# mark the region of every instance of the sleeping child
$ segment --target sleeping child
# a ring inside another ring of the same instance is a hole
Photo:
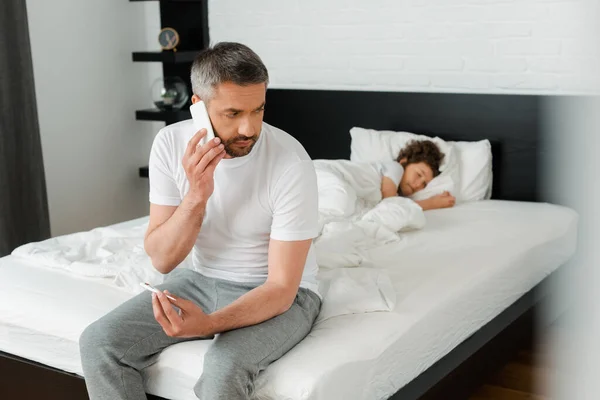
[[[381,176],[381,192],[382,198],[390,197],[399,195],[408,197],[419,191],[424,189],[431,180],[440,174],[439,168],[444,156],[436,144],[428,140],[412,140],[400,151],[396,161],[382,161],[372,163]],[[425,210],[453,207],[456,199],[448,191],[424,200],[415,201]]]
[[[440,173],[439,168],[445,156],[432,141],[424,140],[410,142],[400,151],[397,160],[368,162],[358,162],[342,159],[337,160],[319,159],[314,161],[317,179],[319,198],[319,214],[333,218],[346,218],[355,214],[360,207],[359,203],[364,202],[373,206],[383,199],[395,196],[409,197],[415,193],[423,189]],[[412,200],[424,210],[429,210],[450,207],[454,206],[455,198],[448,192],[443,193],[423,200]]]

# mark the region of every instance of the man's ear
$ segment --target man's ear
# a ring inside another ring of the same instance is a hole
[[[406,158],[402,158],[399,162],[403,167],[405,167],[407,163],[407,158],[405,157]]]
[[[195,94],[193,94],[193,96],[191,98],[192,104],[194,104],[200,101],[201,101],[201,100],[199,96]]]

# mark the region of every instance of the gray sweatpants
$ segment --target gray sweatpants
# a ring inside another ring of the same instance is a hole
[[[161,350],[173,344],[192,339],[180,339],[167,336],[153,316],[150,292],[145,291],[124,303],[86,328],[79,340],[83,370],[90,400],[131,400],[146,399],[140,370],[153,364]],[[321,303],[318,295],[301,287],[291,308],[283,314],[259,324],[223,333],[216,336],[204,358],[203,372],[194,388],[195,395],[202,400],[226,399],[231,400],[251,398],[254,391],[254,380],[260,372],[291,349],[309,333],[320,310]],[[164,284],[156,287],[195,302],[206,312],[210,313],[231,303],[257,286],[209,278],[187,269],[174,270]]]

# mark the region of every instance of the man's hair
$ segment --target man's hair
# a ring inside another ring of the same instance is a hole
[[[429,140],[412,140],[400,151],[396,161],[400,162],[402,159],[406,159],[406,163],[402,164],[405,166],[412,163],[425,162],[432,169],[434,178],[440,174],[439,168],[445,156],[439,149],[436,144]]]
[[[267,69],[258,55],[248,47],[240,43],[226,42],[221,42],[204,50],[195,58],[191,68],[191,83],[193,93],[199,96],[205,102],[209,101],[213,94],[214,88],[218,85],[225,82],[231,82],[242,86],[263,83],[268,84],[269,77]]]

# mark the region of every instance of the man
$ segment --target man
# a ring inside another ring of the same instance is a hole
[[[158,295],[148,292],[137,295],[88,327],[80,338],[81,358],[91,400],[146,399],[140,370],[154,363],[160,351],[173,344],[186,340],[215,338],[204,360],[203,372],[194,388],[196,396],[202,400],[250,398],[257,374],[292,348],[307,335],[320,310],[321,302],[316,278],[317,266],[311,240],[318,234],[318,202],[316,176],[312,162],[303,147],[290,135],[263,122],[268,73],[260,58],[246,46],[234,43],[221,43],[201,53],[193,63],[191,75],[194,102],[205,101],[216,138],[201,145],[206,129],[196,133],[191,119],[163,128],[155,138],[150,157],[150,218],[145,240],[145,248],[155,268],[168,276]],[[176,268],[192,250],[193,268]]]

